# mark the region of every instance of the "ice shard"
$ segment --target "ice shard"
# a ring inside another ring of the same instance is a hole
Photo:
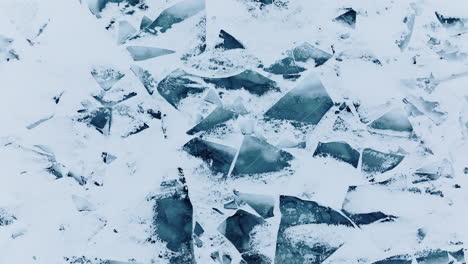
[[[405,112],[401,109],[393,109],[382,116],[373,121],[369,126],[372,129],[383,131],[389,130],[392,131],[406,133],[413,133],[413,128]]]
[[[117,157],[107,152],[102,152],[101,156],[103,160],[104,163],[106,164],[110,164],[117,159]]]
[[[407,255],[396,255],[398,256],[394,256],[386,258],[385,259],[374,262],[371,264],[411,264],[412,262],[412,257]]]
[[[359,160],[360,155],[358,151],[354,149],[348,144],[345,142],[329,142],[325,143],[319,142],[317,147],[313,155],[313,156],[326,157],[331,157],[336,159],[350,164],[354,167],[357,168]]]
[[[154,91],[156,88],[157,83],[156,81],[150,73],[146,70],[136,65],[131,65],[131,70],[140,81],[143,85],[149,94],[152,95]]]
[[[368,148],[364,148],[362,155],[362,171],[368,174],[381,173],[391,170],[398,166],[405,157],[400,155],[394,154],[381,152]]]
[[[128,39],[137,33],[137,31],[129,22],[124,20],[119,22],[119,28],[117,40],[117,44],[120,44],[118,45],[125,43],[127,39]]]
[[[310,75],[285,95],[268,110],[266,111],[265,116],[267,118],[282,120],[288,120],[299,124],[314,125],[318,124],[321,119],[329,109],[333,106],[333,102],[320,81],[314,74]]]
[[[280,229],[299,225],[312,224],[342,225],[344,226],[353,227],[352,223],[342,214],[329,207],[323,206],[313,201],[303,200],[293,196],[280,195],[280,204],[279,206],[281,214]]]
[[[91,74],[93,77],[103,90],[107,91],[111,89],[115,83],[116,83],[126,75],[117,70],[110,68],[98,67],[93,69],[92,68]]]
[[[446,159],[443,160],[439,162],[433,162],[422,167],[416,170],[414,174],[417,178],[417,179],[413,181],[413,183],[417,183],[421,182],[437,180],[441,177],[451,178],[453,174],[453,169],[451,163]]]
[[[465,249],[463,248],[459,249],[461,250],[453,251],[449,251],[449,255],[456,259],[460,264],[466,264],[465,255],[464,253]]]
[[[280,60],[271,65],[267,68],[263,69],[267,72],[280,75],[291,75],[298,74],[305,71],[307,69],[298,65],[297,65],[294,59],[290,57],[286,57],[286,58]]]
[[[356,225],[367,225],[376,222],[380,221],[381,222],[387,221],[391,221],[397,217],[394,216],[385,214],[380,211],[368,213],[362,213],[354,214],[344,211],[342,212],[350,218]]]
[[[101,133],[105,135],[109,135],[110,133],[111,124],[112,118],[112,108],[108,107],[101,107],[94,110],[91,114],[91,118],[89,123],[93,126]]]
[[[205,9],[205,0],[186,0],[179,2],[166,9],[149,25],[144,29],[148,32],[155,33],[158,31],[163,33],[170,29],[173,25],[181,22],[186,19],[195,15]]]
[[[198,222],[195,222],[194,233],[195,235],[200,236],[204,233],[204,230]]]
[[[167,76],[158,84],[157,89],[160,95],[167,100],[170,104],[176,108],[182,99],[186,98],[191,94],[195,94],[203,92],[207,87],[199,77],[189,74],[184,71],[180,69],[177,69],[171,73]]]
[[[346,25],[352,28],[355,28],[356,20],[356,15],[357,15],[356,11],[351,8],[349,10],[335,18],[335,21],[337,21]]]
[[[252,136],[244,136],[244,138],[240,148],[238,156],[233,169],[231,175],[236,176],[279,171],[290,166],[290,161],[294,158],[291,154],[285,151],[281,150],[262,140]]]
[[[420,252],[416,258],[418,264],[447,264],[451,263],[448,254],[448,252],[444,250],[436,249],[438,250],[433,250],[422,252]]]
[[[218,106],[222,106],[222,103],[217,93],[214,89],[210,89],[206,95],[204,99],[204,101],[214,104]]]
[[[224,49],[222,50],[239,49],[244,49],[244,46],[236,39],[231,35],[225,31],[223,30],[221,30],[219,34],[219,37],[223,40],[222,43],[216,45],[215,48]]]
[[[198,138],[194,138],[183,146],[183,150],[191,155],[201,159],[206,162],[212,171],[219,173],[227,174],[234,159],[236,153],[235,149],[227,146],[207,141]]]
[[[140,30],[142,30],[149,26],[152,22],[152,21],[149,17],[145,16],[143,16],[143,17],[140,24]]]
[[[223,107],[218,107],[210,113],[207,117],[202,120],[198,124],[188,131],[187,130],[187,134],[192,135],[202,131],[207,131],[224,125],[225,122],[234,118],[238,115],[237,114]]]
[[[261,218],[243,210],[238,210],[235,214],[229,217],[222,223],[218,229],[220,233],[224,235],[236,248],[240,253],[248,252],[251,248],[250,243],[251,238],[250,233],[254,228],[256,226],[264,223],[264,220]]]
[[[176,52],[172,50],[171,50],[153,47],[139,46],[128,46],[127,49],[134,61],[140,61],[149,59],[161,56],[171,54]]]
[[[247,193],[236,192],[235,194],[239,197],[239,200],[247,204],[251,207],[261,216],[265,219],[269,218],[274,216],[274,199],[272,196],[268,195],[253,194]]]
[[[313,60],[315,64],[315,67],[321,66],[323,64],[327,61],[332,57],[332,55],[322,50],[315,47],[308,43],[303,43],[293,49],[292,54],[295,61],[302,62],[307,62],[311,60]]]
[[[178,181],[173,181],[169,182],[163,182],[162,186],[165,193],[155,198],[156,200],[154,210],[155,215],[153,221],[155,228],[155,233],[159,239],[166,243],[166,247],[174,253],[168,262],[172,264],[187,263],[194,263],[194,254],[192,241],[193,225],[193,209],[192,204],[189,198],[188,189],[183,184]]]
[[[131,93],[123,94],[119,94],[119,97],[121,98],[116,99],[114,98],[110,99],[106,99],[106,95],[110,95],[107,93],[101,93],[97,95],[94,95],[93,98],[97,100],[99,102],[104,106],[111,107],[119,103],[129,99],[137,95],[137,93],[135,92],[129,92]]]
[[[218,87],[223,88],[229,90],[235,90],[244,89],[253,94],[258,95],[262,95],[270,91],[279,91],[279,89],[276,82],[254,71],[250,70],[246,70],[233,76],[222,78],[203,78],[205,82],[214,84]]]

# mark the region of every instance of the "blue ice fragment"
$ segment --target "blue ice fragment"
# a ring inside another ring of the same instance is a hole
[[[167,187],[167,193],[156,198],[156,201],[154,209],[155,215],[153,221],[155,228],[155,232],[159,239],[166,243],[168,249],[176,253],[176,255],[171,257],[170,262],[172,264],[183,263],[193,263],[194,261],[192,240],[193,210],[191,202],[189,198],[187,189],[182,184],[178,183],[174,185]]]
[[[243,210],[238,210],[235,214],[229,217],[222,223],[218,229],[236,248],[240,253],[246,252],[250,250],[250,239],[251,241],[250,233],[254,228],[256,226],[264,223],[263,219]]]
[[[362,158],[362,171],[369,174],[378,173],[383,173],[387,171],[391,170],[397,166],[405,157],[400,155],[395,154],[387,153],[380,152],[369,148],[363,149]]]
[[[186,19],[195,15],[205,9],[205,0],[186,0],[179,2],[164,10],[151,24],[145,28],[146,31],[152,33],[156,33],[156,31],[165,32],[175,24],[181,22]]]
[[[449,254],[454,258],[460,263],[462,264],[466,264],[465,256],[464,251],[465,251],[464,248],[459,249],[461,250],[455,251],[449,251]]]
[[[236,195],[239,197],[240,201],[241,201],[247,204],[251,207],[261,216],[265,219],[269,218],[274,216],[274,200],[272,196],[266,195],[255,194],[245,193],[236,192]]]
[[[417,258],[416,259],[418,264],[447,264],[451,263],[449,260],[448,252],[444,250],[438,249],[436,250],[432,250],[419,253]]]
[[[413,128],[411,124],[403,110],[399,109],[393,109],[377,119],[372,122],[368,127],[378,130],[390,130],[398,132],[405,132],[409,133],[413,132]]]
[[[269,72],[275,74],[288,75],[292,75],[300,73],[306,70],[307,69],[297,65],[294,59],[290,57],[286,57],[286,58],[280,60],[269,66],[270,67],[263,69],[267,72]]]
[[[356,11],[351,8],[349,10],[335,18],[335,22],[336,21],[340,22],[352,28],[355,28],[356,20],[356,15],[357,15]]]
[[[277,102],[265,113],[265,117],[268,118],[282,120],[289,120],[301,124],[314,125],[318,124],[321,119],[329,109],[333,106],[333,102],[320,81],[313,73],[305,79],[297,86],[290,91]]]
[[[375,212],[367,213],[352,214],[345,211],[343,211],[355,224],[360,225],[367,225],[375,222],[382,221],[391,221],[397,217],[391,215],[387,215],[379,211]]]
[[[218,107],[205,118],[199,123],[187,132],[187,134],[192,135],[202,131],[207,131],[217,127],[223,126],[225,122],[237,116],[237,114],[223,107]]]
[[[205,82],[214,84],[218,87],[223,88],[229,90],[235,90],[244,89],[253,94],[258,95],[262,95],[270,91],[280,91],[276,83],[270,79],[254,71],[250,70],[246,70],[233,76],[222,78],[203,78]]]
[[[277,240],[277,244],[275,258],[275,264],[281,264],[285,263],[290,264],[321,264],[340,247],[334,246],[319,242],[312,245],[301,241],[302,242],[293,243],[287,238],[280,234],[279,233]]]
[[[347,218],[337,211],[331,208],[320,205],[317,202],[299,199],[299,198],[292,196],[280,195],[280,204],[279,206],[281,214],[280,229],[284,229],[290,227],[299,225],[312,224],[342,225],[350,227],[353,227],[352,223]]]
[[[290,166],[290,161],[294,158],[291,154],[285,151],[281,150],[262,140],[252,136],[244,136],[242,144],[240,148],[238,156],[233,169],[231,175],[236,176],[250,174],[273,172],[279,171]]]
[[[293,49],[292,54],[295,61],[303,62],[307,62],[311,60],[314,60],[315,66],[316,67],[320,66],[330,59],[332,55],[317,48],[308,43],[303,43]]]
[[[201,159],[206,162],[213,172],[228,174],[230,167],[236,153],[235,149],[227,146],[207,141],[198,138],[194,138],[183,146],[183,150],[191,155]]]
[[[91,113],[91,117],[90,124],[94,126],[99,132],[105,135],[109,135],[110,133],[111,122],[112,116],[112,108],[108,107],[100,107],[95,110]]]
[[[143,85],[149,94],[152,95],[154,91],[156,88],[157,83],[151,74],[146,70],[136,65],[131,65],[131,70],[140,81]]]
[[[98,67],[91,69],[91,74],[93,77],[103,90],[107,91],[111,89],[113,85],[125,76],[126,75],[117,70],[110,68]]]
[[[204,230],[198,222],[195,222],[194,233],[195,235],[200,236],[204,233]]]
[[[345,142],[329,142],[325,143],[319,142],[317,147],[313,155],[313,156],[326,157],[331,157],[336,159],[350,164],[354,167],[357,168],[359,160],[360,155],[358,151],[354,149],[348,144]]]
[[[373,264],[410,264],[412,263],[412,259],[411,256],[405,255],[399,255],[395,256],[389,257],[388,258],[374,262]]]
[[[140,24],[140,30],[142,30],[149,26],[152,22],[152,20],[146,16],[143,16],[143,17]]]
[[[171,50],[153,47],[139,46],[128,46],[127,49],[134,61],[140,61],[149,59],[169,54],[175,53],[175,51]]]
[[[270,264],[272,263],[271,259],[257,252],[246,252],[241,255],[243,260],[248,264]]]
[[[158,84],[157,89],[161,96],[167,100],[170,104],[177,108],[177,107],[181,100],[189,96],[189,94],[194,94],[203,92],[207,87],[199,77],[189,74],[184,71],[180,69],[177,69],[171,73],[167,76]]]
[[[122,44],[126,42],[126,40],[136,34],[137,30],[127,21],[120,21],[119,24],[119,30],[117,40],[117,44]]]
[[[462,26],[466,23],[468,22],[468,20],[467,18],[463,18],[449,17],[443,15],[437,12],[435,12],[435,14],[439,22],[445,27],[454,26],[458,24]]]
[[[215,46],[215,48],[219,48],[224,50],[237,49],[244,49],[244,46],[236,39],[231,35],[230,34],[223,30],[221,30],[219,34],[219,36],[222,40],[223,38],[223,42]]]

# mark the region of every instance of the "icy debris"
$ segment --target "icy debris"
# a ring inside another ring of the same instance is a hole
[[[223,126],[225,122],[236,117],[238,115],[237,114],[223,107],[217,107],[205,118],[201,120],[198,124],[188,131],[187,130],[187,134],[192,135],[202,131],[208,131],[215,128]]]
[[[7,209],[1,208],[0,209],[0,227],[2,226],[6,226],[12,224],[15,220],[16,222],[17,218],[6,210]]]
[[[402,109],[396,108],[386,113],[382,116],[378,118],[368,125],[370,128],[375,130],[384,131],[388,130],[398,132],[410,134],[413,132],[413,127],[408,119],[406,114]]]
[[[313,155],[313,156],[326,157],[331,157],[336,159],[350,164],[354,167],[357,168],[359,160],[360,155],[358,151],[354,149],[348,144],[345,142],[329,142],[325,143],[319,142],[317,147]]]
[[[152,21],[149,17],[145,16],[143,16],[143,17],[140,24],[140,30],[142,30],[149,26],[152,22]]]
[[[14,41],[13,39],[0,35],[0,62],[3,61],[9,61],[13,59],[17,60],[20,58],[19,57],[14,50],[10,48],[10,47]]]
[[[315,74],[311,74],[295,87],[291,90],[277,102],[268,110],[266,111],[265,116],[267,118],[282,120],[288,120],[309,125],[317,125],[321,119],[329,109],[333,106],[333,102],[321,82]]]
[[[100,107],[95,110],[91,113],[89,117],[90,119],[89,124],[90,124],[96,128],[101,134],[108,135],[110,134],[111,123],[112,117],[112,108],[108,107]]]
[[[349,217],[356,225],[367,225],[376,222],[382,222],[393,221],[396,217],[391,215],[387,215],[379,211],[375,212],[367,213],[354,214],[343,211],[343,213]]]
[[[264,255],[261,254],[257,252],[246,252],[241,255],[244,262],[244,263],[249,264],[271,264],[272,262],[272,260]]]
[[[408,46],[412,36],[415,22],[416,12],[417,11],[413,10],[403,19],[403,23],[407,26],[401,38],[396,42],[401,51],[404,51],[407,47]]]
[[[450,251],[448,252],[450,256],[454,258],[461,264],[466,264],[465,255],[465,249],[463,248],[459,249],[461,250],[454,251]]]
[[[79,185],[84,185],[86,184],[88,179],[85,177],[77,174],[71,171],[70,170],[67,174],[67,176],[73,178],[77,181]]]
[[[138,262],[132,261],[124,261],[108,260],[97,258],[93,258],[85,257],[83,256],[79,257],[73,256],[75,257],[66,257],[64,258],[67,263],[72,264],[143,264]]]
[[[155,34],[159,31],[163,33],[170,29],[174,24],[179,23],[186,19],[195,15],[205,9],[205,0],[186,0],[179,2],[164,10],[151,24],[145,28],[146,31]]]
[[[127,21],[124,20],[119,22],[119,30],[117,40],[117,44],[120,44],[118,45],[125,43],[126,41],[137,33],[137,30]]]
[[[285,58],[278,61],[266,68],[265,71],[275,74],[282,74],[286,78],[289,76],[296,76],[307,69],[297,64],[297,62],[305,63],[313,60],[315,67],[320,66],[330,59],[332,55],[317,48],[313,46],[308,43],[304,43],[294,48],[292,51],[286,51],[289,55]]]
[[[234,193],[238,196],[239,200],[247,204],[251,207],[261,216],[265,219],[269,218],[274,216],[274,199],[273,197],[268,195],[252,194],[246,193],[236,192]]]
[[[107,152],[102,152],[101,156],[103,160],[104,163],[106,164],[110,164],[117,159],[117,157]]]
[[[171,50],[153,47],[139,46],[128,46],[127,49],[134,61],[140,61],[149,59],[161,56],[171,54],[176,52],[172,50]]]
[[[90,0],[86,1],[88,3],[88,7],[93,14],[98,18],[101,18],[100,12],[106,7],[108,3],[116,3],[118,4],[123,3],[127,3],[128,5],[135,6],[141,2],[141,0]]]
[[[210,89],[204,98],[204,101],[214,104],[218,106],[222,106],[222,102],[217,93],[214,89]]]
[[[244,136],[242,144],[240,148],[239,153],[232,171],[231,175],[236,176],[279,171],[290,166],[290,162],[294,157],[289,153],[281,150],[258,138],[251,136]]]
[[[135,92],[131,92],[127,94],[123,93],[123,91],[117,91],[114,93],[105,93],[103,92],[97,95],[94,95],[93,98],[99,102],[104,106],[111,107],[119,103],[129,99],[137,95],[137,93]],[[114,98],[110,99],[107,99],[108,95],[110,97],[116,97],[119,99]]]
[[[163,192],[164,193],[155,198],[156,201],[154,209],[155,214],[153,223],[155,227],[155,234],[164,242],[165,242],[168,249],[176,254],[170,258],[170,264],[186,263],[194,263],[194,254],[192,242],[193,218],[193,209],[192,204],[189,198],[187,186],[177,180],[168,182],[162,182],[161,187]]]
[[[132,128],[129,132],[124,135],[123,134],[123,138],[125,138],[135,134],[139,133],[144,130],[149,128],[149,127],[145,122],[141,122],[136,126]]]
[[[221,253],[218,251],[211,253],[211,258],[218,264],[230,264],[232,263],[232,259],[231,256],[225,253]]]
[[[147,110],[147,114],[149,114],[151,118],[157,119],[161,120],[162,118],[162,116],[161,111],[157,110],[149,109]]]
[[[296,243],[291,242],[287,237],[280,236],[277,240],[277,245],[275,259],[276,264],[284,263],[293,264],[301,264],[305,263],[316,264],[321,264],[329,257],[338,250],[341,245],[334,246],[319,242],[312,245],[307,244],[306,242],[300,241]]]
[[[380,152],[369,148],[364,148],[362,155],[362,171],[367,174],[382,173],[394,169],[405,157],[400,155],[395,154],[387,153]]]
[[[170,104],[176,108],[181,100],[189,96],[189,94],[194,94],[203,92],[207,87],[203,82],[200,77],[189,74],[184,71],[180,69],[177,69],[168,75],[158,84],[157,89],[160,95],[167,100]]]
[[[111,89],[115,83],[116,83],[126,75],[117,70],[110,68],[100,67],[96,67],[92,69],[91,74],[103,90],[107,91]]]
[[[398,256],[394,256],[386,258],[385,259],[374,262],[372,263],[375,264],[411,264],[412,262],[412,257],[407,255],[396,255]]]
[[[445,264],[449,264],[449,259],[448,252],[444,250],[436,249],[438,250],[433,250],[422,252],[419,253],[417,258],[416,259],[418,264]]]
[[[54,114],[50,115],[44,118],[38,120],[27,126],[25,127],[30,130],[51,119],[55,116],[53,115]]]
[[[468,18],[461,18],[451,17],[447,17],[437,12],[435,12],[435,14],[438,20],[443,26],[448,27],[454,26],[457,25],[464,26],[464,24],[468,22]]]
[[[212,171],[219,173],[227,174],[234,159],[236,153],[235,149],[227,146],[207,141],[198,138],[194,138],[183,146],[183,150],[192,155],[198,158],[200,158],[208,164]]]
[[[410,110],[411,116],[416,116],[425,115],[437,125],[440,125],[444,121],[445,121],[447,117],[447,113],[443,112],[437,111],[439,104],[438,102],[426,101],[421,97],[409,96],[402,101],[411,106]]]
[[[237,113],[241,115],[244,115],[248,113],[248,112],[243,103],[243,101],[242,97],[237,97],[234,102],[230,105],[225,106],[232,111]]]
[[[223,30],[221,30],[219,34],[219,36],[222,40],[222,43],[217,44],[215,47],[215,48],[224,49],[222,50],[239,49],[244,49],[244,46],[236,39],[231,35],[225,31]]]
[[[136,65],[131,65],[131,70],[140,81],[143,85],[149,94],[152,95],[156,88],[157,83],[156,81],[150,73],[146,70]]]
[[[253,94],[258,95],[262,95],[270,91],[279,91],[279,89],[276,82],[254,71],[250,70],[246,70],[233,76],[222,78],[203,78],[205,82],[214,84],[218,87],[223,88],[229,90],[235,90],[244,89]]]
[[[90,202],[84,198],[76,195],[72,195],[72,200],[76,208],[79,212],[88,211],[95,211],[96,209],[94,205]]]
[[[337,211],[336,211],[331,208],[320,205],[317,202],[299,199],[299,198],[292,196],[281,195],[279,209],[280,207],[281,216],[280,229],[284,229],[290,227],[299,225],[312,224],[342,225],[350,227],[354,227],[352,224],[347,218]]]
[[[346,25],[352,28],[355,28],[357,12],[351,8],[349,8],[346,12],[340,15],[334,19],[334,20]]]
[[[416,170],[414,174],[414,175],[418,178],[412,182],[414,183],[418,183],[427,181],[431,181],[439,179],[440,177],[451,178],[453,177],[453,169],[451,163],[446,159],[443,160],[439,162],[433,162],[422,167]]]
[[[250,234],[254,227],[264,223],[263,219],[243,210],[238,210],[235,214],[229,217],[219,226],[218,231],[226,237],[236,248],[240,253],[248,252],[251,248],[250,243],[251,238]]]

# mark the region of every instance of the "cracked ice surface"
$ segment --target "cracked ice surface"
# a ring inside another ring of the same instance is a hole
[[[412,263],[466,263],[468,184],[468,6],[465,1],[421,1],[199,0],[92,0],[70,1],[17,0],[0,2],[0,132],[0,263],[46,264],[199,264]]]

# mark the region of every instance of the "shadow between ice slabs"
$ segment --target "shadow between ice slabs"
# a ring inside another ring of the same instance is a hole
[[[177,180],[164,182],[160,185],[164,193],[155,198],[155,205],[154,210],[155,214],[153,223],[155,227],[155,233],[159,239],[166,243],[168,249],[175,253],[170,258],[169,263],[174,264],[190,264],[195,263],[192,239],[193,227],[193,208],[188,194],[188,190],[186,186]]]
[[[285,95],[268,110],[264,115],[266,119],[289,120],[298,125],[302,124],[311,125],[317,125],[321,119],[329,109],[333,106],[333,102],[322,84],[315,74],[311,74]]]

